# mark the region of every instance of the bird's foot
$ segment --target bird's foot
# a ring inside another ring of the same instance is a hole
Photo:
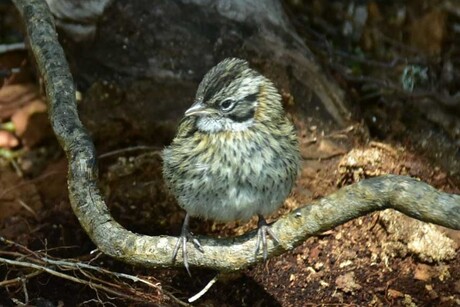
[[[276,244],[279,244],[279,240],[272,230],[271,229],[262,215],[258,215],[259,218],[258,225],[257,239],[255,253],[256,258],[259,253],[261,245],[262,245],[263,253],[263,258],[266,262],[268,255],[267,238],[267,234],[270,235],[273,240]]]
[[[204,251],[200,243],[197,239],[193,237],[193,232],[192,234],[189,230],[189,213],[188,215],[187,213],[182,226],[181,234],[175,246],[173,253],[173,262],[174,262],[177,256],[179,250],[182,245],[182,249],[183,263],[189,275],[190,277],[191,275],[188,262],[187,249],[187,241],[191,241],[194,245],[200,252],[204,253]]]

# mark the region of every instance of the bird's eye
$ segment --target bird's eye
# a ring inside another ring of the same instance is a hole
[[[227,100],[223,100],[220,104],[220,109],[223,111],[230,111],[235,105],[235,101],[231,99],[225,99]]]

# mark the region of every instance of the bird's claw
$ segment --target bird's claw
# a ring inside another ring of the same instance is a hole
[[[256,258],[259,253],[261,245],[262,245],[263,251],[263,257],[264,261],[266,261],[268,257],[267,236],[267,234],[271,237],[276,244],[280,244],[279,240],[272,230],[271,229],[262,215],[259,215],[257,238],[255,253]]]
[[[188,228],[189,220],[189,215],[187,214],[184,220],[183,226],[182,227],[181,234],[174,248],[172,260],[175,262],[178,252],[182,245],[182,249],[183,263],[186,269],[189,276],[192,276],[190,271],[188,262],[187,245],[187,241],[191,241],[194,245],[200,252],[205,253],[199,241],[194,236],[193,238],[193,233],[190,232]]]
[[[189,240],[190,238],[196,249],[197,249],[201,252],[204,253],[204,250],[201,245],[199,241],[199,240],[194,237],[193,238],[193,233],[190,233],[190,235]]]

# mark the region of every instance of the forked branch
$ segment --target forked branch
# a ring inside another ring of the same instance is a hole
[[[106,254],[131,264],[149,267],[171,267],[183,264],[180,258],[175,264],[171,257],[177,238],[169,236],[146,236],[133,233],[125,229],[112,218],[98,188],[98,173],[95,149],[89,135],[78,118],[73,81],[62,48],[58,42],[52,17],[44,0],[14,0],[26,26],[30,45],[40,72],[45,82],[50,120],[55,133],[67,155],[69,163],[68,185],[71,205],[82,226],[99,249]],[[388,208],[392,208],[422,221],[434,223],[454,229],[460,229],[460,196],[440,192],[427,184],[408,177],[390,175],[371,179],[346,187],[331,195],[297,210],[281,218],[272,226],[280,241],[280,245],[269,244],[269,256],[279,255],[299,245],[309,237],[371,212]],[[255,259],[253,251],[256,243],[256,232],[251,232],[246,235],[234,238],[218,239],[204,237],[200,238],[205,254],[196,251],[192,246],[188,249],[189,263],[194,266],[211,268],[222,271],[229,271],[241,269],[257,262],[260,258]]]

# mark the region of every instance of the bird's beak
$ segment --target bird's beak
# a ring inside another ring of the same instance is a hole
[[[212,113],[212,110],[210,109],[204,104],[200,101],[196,101],[187,111],[186,109],[185,115],[186,117],[191,116],[198,116],[207,115]]]

